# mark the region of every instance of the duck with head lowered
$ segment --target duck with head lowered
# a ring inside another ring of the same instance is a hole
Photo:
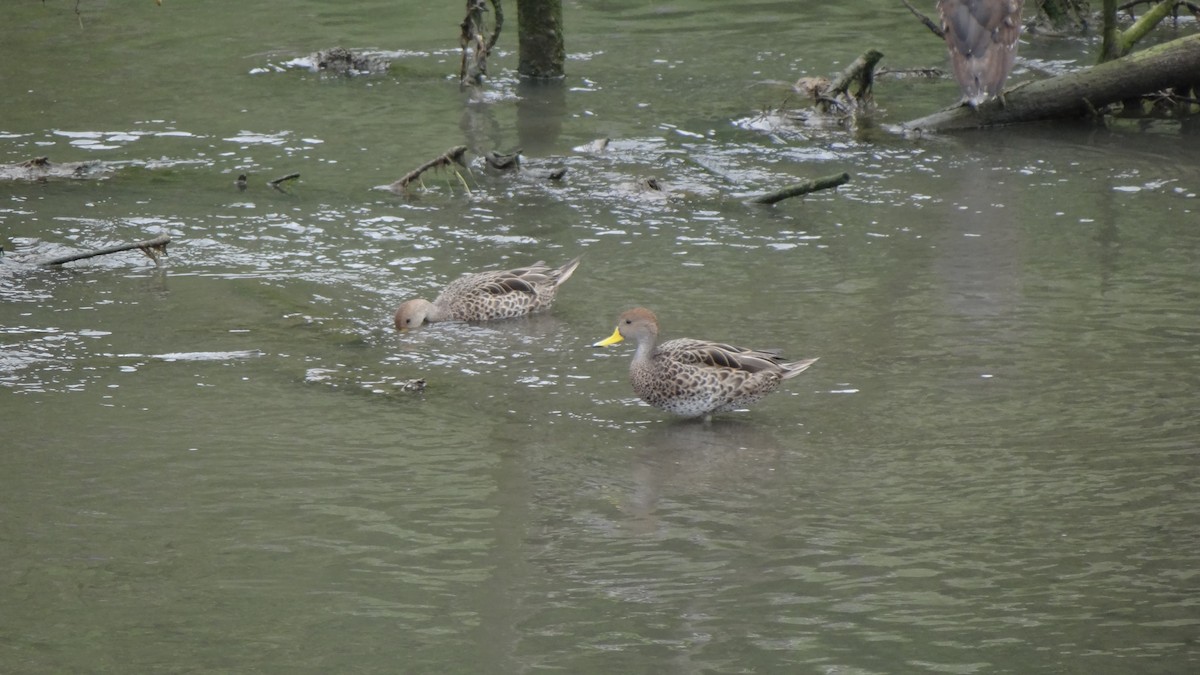
[[[395,313],[394,324],[397,329],[403,331],[416,328],[424,324],[442,321],[485,321],[521,317],[549,307],[553,303],[559,286],[568,280],[580,263],[581,257],[576,257],[559,268],[549,268],[542,260],[526,267],[501,271],[490,271],[468,274],[453,281],[431,302],[424,299],[412,299],[401,304]]]

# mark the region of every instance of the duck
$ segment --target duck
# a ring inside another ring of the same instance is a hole
[[[595,343],[592,347],[607,347],[628,339],[636,342],[637,347],[630,368],[630,379],[634,392],[650,406],[684,417],[702,417],[707,421],[714,414],[743,408],[758,401],[778,388],[782,381],[798,376],[816,362],[818,357],[787,362],[776,350],[752,349],[712,341],[684,338],[658,343],[659,325],[656,315],[646,307],[636,307],[621,314],[611,336]]]
[[[1022,27],[1021,16],[1024,0],[939,0],[937,5],[942,24],[942,33],[948,49],[954,74],[962,92],[962,102],[975,108],[987,100],[1000,95],[1002,88],[1014,65]]]
[[[408,300],[400,305],[394,314],[394,324],[397,330],[404,331],[416,328],[427,323],[446,321],[465,321],[476,322],[521,317],[549,307],[553,303],[559,286],[569,279],[580,263],[582,255],[557,268],[548,267],[543,260],[526,267],[502,271],[489,271],[467,274],[451,282],[432,302],[421,298]]]

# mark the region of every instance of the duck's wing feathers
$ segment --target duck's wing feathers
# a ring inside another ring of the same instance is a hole
[[[539,260],[531,265],[506,271],[499,274],[511,275],[519,277],[524,277],[530,275],[544,275],[549,269],[544,261]]]
[[[566,281],[578,266],[582,256],[570,261],[562,267],[553,269],[547,266],[544,261],[538,261],[528,266],[509,270],[477,273],[463,277],[453,284],[460,287],[465,292],[473,292],[496,296],[500,296],[512,293],[523,293],[537,295],[539,292],[554,288]]]
[[[511,293],[527,293],[532,294],[536,293],[535,284],[537,279],[532,279],[525,276],[515,276],[505,272],[503,275],[486,281],[480,285],[480,291],[492,295],[505,295]]]
[[[539,261],[529,266],[506,271],[491,273],[484,286],[485,292],[497,295],[509,293],[536,293],[539,287],[545,287],[553,285],[553,279],[556,271],[552,271],[543,261]]]
[[[764,371],[780,371],[784,360],[776,350],[755,350],[722,343],[688,339],[676,339],[659,346],[659,352],[679,362],[709,368],[725,368],[752,373]]]
[[[1023,0],[939,0],[938,7],[947,44],[952,52],[960,56],[952,60],[956,78],[967,91],[968,95],[997,94],[1012,68],[1015,58],[1015,50],[1021,29],[1021,15]]]
[[[1015,43],[1020,33],[1020,16],[1024,0],[939,0],[938,5],[947,42],[952,49],[970,58],[981,58],[994,45],[1009,47]]]

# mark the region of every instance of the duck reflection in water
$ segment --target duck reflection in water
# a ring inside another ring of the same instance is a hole
[[[660,501],[664,499],[688,501],[697,495],[717,499],[754,499],[753,495],[770,488],[772,482],[767,477],[784,479],[788,472],[783,469],[796,460],[772,432],[749,420],[722,418],[705,425],[690,424],[683,420],[673,420],[654,424],[638,436],[645,440],[631,458],[632,490],[624,509],[630,519],[626,524],[633,532],[656,532],[660,526]]]

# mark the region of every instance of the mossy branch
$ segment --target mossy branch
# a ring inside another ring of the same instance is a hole
[[[1149,33],[1161,21],[1171,15],[1177,3],[1177,0],[1162,0],[1139,19],[1128,29],[1120,33],[1119,44],[1119,54],[1123,56],[1129,53],[1135,44]]]
[[[853,83],[858,82],[860,86],[853,96],[857,100],[861,101],[869,97],[874,79],[874,71],[875,67],[884,55],[876,49],[868,49],[846,68],[834,78],[825,90],[824,95],[831,98],[840,95],[848,95],[848,90]]]
[[[850,174],[843,172],[843,173],[810,180],[799,183],[768,193],[750,198],[746,203],[757,204],[773,204],[788,198],[805,195],[816,191],[835,188],[850,181]]]

